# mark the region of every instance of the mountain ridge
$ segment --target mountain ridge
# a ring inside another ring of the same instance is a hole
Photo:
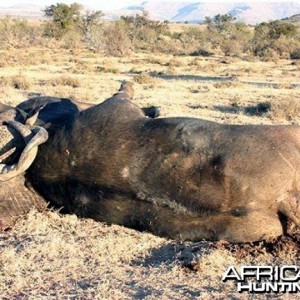
[[[134,15],[141,12],[142,10],[146,10],[152,18],[163,21],[166,20],[174,22],[203,22],[206,16],[212,17],[218,14],[231,14],[238,20],[253,25],[266,21],[286,18],[300,13],[300,2],[295,1],[285,2],[246,2],[248,1],[238,2],[197,2],[155,2],[145,1],[138,5],[126,7],[122,9],[111,11],[107,13],[108,19],[116,19],[123,15]]]
[[[207,16],[212,17],[218,14],[231,14],[239,21],[252,25],[267,21],[278,19],[286,19],[292,16],[300,14],[300,2],[296,1],[284,2],[238,2],[192,2],[163,2],[165,1],[158,2],[144,1],[137,5],[130,5],[122,9],[104,12],[106,15],[106,19],[111,20],[117,19],[124,15],[133,15],[141,13],[142,9],[148,11],[151,18],[162,21],[166,20],[174,22],[202,23]],[[0,7],[0,16],[9,15],[14,17],[33,18],[44,19],[43,10],[45,7],[40,5],[26,4],[18,4],[10,7]]]

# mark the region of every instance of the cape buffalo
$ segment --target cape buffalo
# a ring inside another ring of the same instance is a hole
[[[27,179],[39,194],[56,206],[63,207],[64,211],[106,222],[119,224],[140,230],[147,230],[157,235],[178,239],[198,241],[202,239],[215,240],[222,239],[233,242],[253,241],[276,236],[286,232],[288,219],[298,226],[300,225],[299,216],[300,126],[271,126],[225,125],[194,118],[146,118],[144,111],[130,101],[133,95],[132,85],[122,84],[120,91],[111,98],[100,104],[71,115],[66,114],[61,123],[61,127],[49,132],[49,140],[41,146],[37,156],[27,173]]]

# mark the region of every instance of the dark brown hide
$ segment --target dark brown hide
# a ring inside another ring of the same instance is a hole
[[[41,146],[37,158],[30,169],[28,177],[38,192],[51,202],[64,207],[65,211],[75,213],[80,216],[148,231],[158,235],[178,239],[199,240],[203,239],[216,240],[222,239],[234,242],[253,241],[280,235],[285,231],[285,222],[281,221],[287,217],[299,226],[299,215],[300,126],[268,126],[224,125],[199,119],[187,118],[171,118],[151,119],[145,117],[143,111],[130,101],[131,94],[122,91],[101,104],[83,111],[50,138],[48,142]],[[130,92],[131,87],[126,85]]]

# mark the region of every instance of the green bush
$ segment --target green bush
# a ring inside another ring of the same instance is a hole
[[[255,27],[255,32],[254,37],[252,41],[252,50],[255,55],[264,58],[268,58],[272,52],[276,53],[280,57],[289,58],[292,53],[300,46],[300,43],[297,28],[296,26],[290,23],[286,23],[281,21],[273,21],[268,23],[264,22]]]

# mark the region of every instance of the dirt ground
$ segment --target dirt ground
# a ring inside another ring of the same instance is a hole
[[[39,212],[32,210],[29,215],[21,217],[13,228],[0,234],[0,299],[246,299],[271,298],[296,299],[296,295],[260,295],[238,294],[232,282],[222,283],[221,278],[229,265],[266,265],[299,264],[299,235],[289,238],[280,238],[273,243],[264,242],[237,246],[219,242],[179,243],[118,226],[109,226],[89,220],[82,220],[73,215],[63,216],[56,212]],[[0,52],[0,101],[9,104],[15,104],[36,95],[58,96],[95,104],[100,103],[116,91],[123,80],[134,81],[135,96],[133,101],[140,106],[160,106],[162,116],[187,116],[234,124],[300,124],[300,61],[278,60],[274,62],[261,62],[254,58],[240,57],[176,57],[158,54],[137,54],[124,58],[105,57],[80,50],[45,49],[12,50]]]

